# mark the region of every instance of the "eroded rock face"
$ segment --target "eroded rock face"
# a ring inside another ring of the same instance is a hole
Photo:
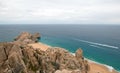
[[[15,45],[12,43],[0,43],[0,51],[1,49],[0,54],[0,73],[21,73],[24,69],[25,65],[24,67],[24,63],[22,59],[22,54],[19,52],[21,52],[21,48],[17,45]]]
[[[26,44],[30,43],[34,43],[39,42],[37,41],[41,38],[39,33],[31,34],[27,32],[23,32],[13,40],[18,41],[24,43],[28,43]]]
[[[50,48],[45,51],[43,51],[39,49],[34,49],[34,48],[27,45],[29,43],[33,43],[37,42],[40,37],[38,33],[37,33],[33,35],[29,33],[25,32],[24,32],[16,38],[14,42],[6,43],[0,43],[0,73],[64,73],[62,72],[71,73],[87,73],[89,70],[90,69],[88,64],[87,62],[82,55],[82,50],[80,49],[77,50],[75,54],[75,56],[70,53],[66,50],[61,48],[55,47]],[[68,71],[70,72],[67,72]]]

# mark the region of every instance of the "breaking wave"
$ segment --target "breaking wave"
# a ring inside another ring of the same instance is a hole
[[[87,61],[95,63],[101,65],[105,66],[111,73],[114,69],[113,67],[105,64],[100,63],[92,59],[93,60],[86,58],[85,58]],[[71,54],[75,56],[75,55],[76,54],[71,52]]]
[[[111,73],[114,69],[113,67],[105,64],[100,63],[94,60],[92,60],[85,58],[87,60],[90,62],[91,62],[101,65],[105,66]]]

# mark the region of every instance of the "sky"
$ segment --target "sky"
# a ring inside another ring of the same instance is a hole
[[[120,24],[120,0],[0,0],[0,24]]]

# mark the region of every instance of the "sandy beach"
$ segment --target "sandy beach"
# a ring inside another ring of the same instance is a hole
[[[89,66],[90,64],[90,69],[89,73],[119,73],[117,72],[113,69],[111,69],[106,66],[102,64],[99,64],[93,61],[89,60],[88,59]],[[33,47],[34,48],[39,49],[43,51],[45,51],[52,46],[49,46],[40,42],[39,43],[29,44],[28,45]]]
[[[117,72],[113,69],[111,68],[107,68],[109,67],[102,65],[104,64],[99,64],[92,61],[88,60],[90,66],[90,70],[89,73],[119,73]]]
[[[40,42],[38,43],[28,44],[28,45],[33,47],[35,49],[39,49],[43,51],[45,51],[52,46],[49,46]]]

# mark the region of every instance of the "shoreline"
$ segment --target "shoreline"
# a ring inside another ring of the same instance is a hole
[[[100,63],[90,59],[86,58],[84,59],[87,60],[89,65],[90,65],[91,69],[89,73],[120,73],[120,72],[114,69],[114,67],[104,64]],[[33,47],[39,49],[43,51],[45,51],[51,47],[52,47],[52,46],[45,44],[47,43],[37,42],[39,43],[30,44],[28,45]],[[69,51],[69,52],[74,55],[76,54]]]
[[[109,65],[103,64],[93,60],[85,58],[85,59],[91,63],[95,63],[101,65],[102,65],[108,68],[109,70],[110,71],[114,70],[114,67],[113,67]]]
[[[111,71],[115,71],[115,73],[120,73],[120,71],[115,69],[115,68],[109,65],[104,64],[93,60],[89,59],[85,57],[85,61],[86,60],[90,63],[96,64],[100,66],[106,67],[111,73],[114,73]],[[75,57],[75,53],[70,53],[73,54]]]
[[[118,73],[120,72],[113,67],[109,65],[104,64],[93,60],[86,58],[85,58],[89,63],[94,64],[95,64],[102,67],[107,70],[111,73]]]

